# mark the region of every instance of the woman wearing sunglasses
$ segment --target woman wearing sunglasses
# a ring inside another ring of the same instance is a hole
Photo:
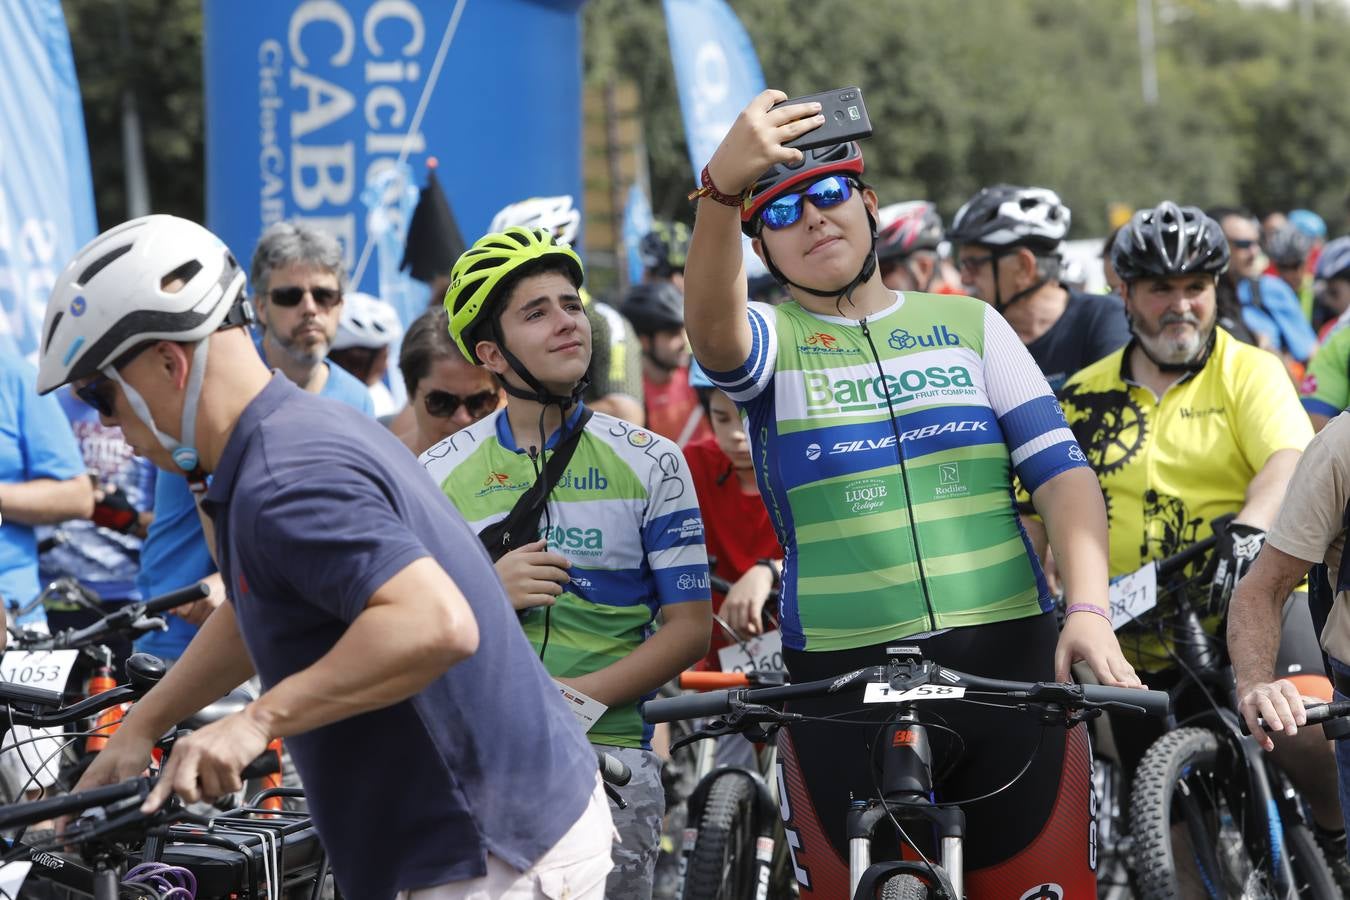
[[[1085,660],[1103,684],[1140,685],[1120,652],[1107,612],[1106,515],[1096,481],[1034,361],[1005,321],[979,299],[889,291],[876,268],[877,196],[864,184],[862,151],[854,143],[798,151],[783,145],[823,123],[817,103],[770,108],[786,95],[767,90],[741,113],[704,171],[686,277],[686,327],[699,364],[737,403],[746,419],[760,488],[786,553],[782,600],[784,656],[794,682],[828,677],[883,661],[887,644],[901,639],[946,666],[987,676],[1021,680],[1068,680],[1071,663]],[[949,801],[995,795],[968,805],[967,868],[971,898],[1016,896],[1038,884],[1058,883],[1068,899],[1095,897],[1095,877],[1089,864],[1087,742],[1082,728],[1050,733],[1020,714],[973,707],[941,711],[965,742],[965,753],[942,787]],[[876,726],[820,722],[795,725],[779,740],[789,785],[783,808],[803,896],[846,896],[848,872],[844,827],[849,798],[874,795],[868,751]],[[1046,521],[1056,557],[1064,561],[1069,614],[1059,634],[1049,591],[1019,523],[1009,488],[1014,467]],[[793,299],[779,307],[747,304],[740,231]],[[809,717],[856,710],[854,699],[793,707]]]
[[[426,311],[411,324],[401,346],[399,364],[409,399],[409,407],[390,425],[405,445],[418,456],[441,440],[494,412],[500,405],[501,393],[490,371],[467,362],[449,335],[448,317],[443,308]]]

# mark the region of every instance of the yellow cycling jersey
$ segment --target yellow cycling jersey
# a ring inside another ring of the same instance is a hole
[[[1314,433],[1281,361],[1271,353],[1240,343],[1219,327],[1211,354],[1200,372],[1186,374],[1160,397],[1131,379],[1128,359],[1133,343],[1078,372],[1061,388],[1061,403],[1072,430],[1098,476],[1107,503],[1111,578],[1133,572],[1149,561],[1164,558],[1211,534],[1210,520],[1242,509],[1249,483],[1275,452],[1285,449],[1303,450]]]

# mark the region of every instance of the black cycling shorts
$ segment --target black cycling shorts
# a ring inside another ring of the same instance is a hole
[[[961,802],[993,793],[991,797],[961,804],[966,816],[965,864],[969,898],[1017,898],[1045,883],[1057,884],[1065,900],[1096,898],[1091,800],[1091,755],[1085,727],[1045,726],[1028,713],[969,702],[929,702],[923,707],[933,749],[937,802]],[[856,696],[845,700],[834,698],[793,702],[790,711],[818,717],[854,712],[845,718],[878,724],[796,723],[779,735],[781,809],[803,897],[847,897],[848,865],[845,823],[850,800],[878,797],[872,748],[893,708],[877,705],[862,708]],[[823,679],[886,662],[886,645],[919,646],[925,658],[973,675],[1029,682],[1053,680],[1058,631],[1053,613],[994,624],[959,628],[923,639],[910,638],[872,647],[830,652],[783,652],[793,683]],[[945,724],[961,737],[959,742],[933,724]],[[910,834],[921,845],[927,836]]]

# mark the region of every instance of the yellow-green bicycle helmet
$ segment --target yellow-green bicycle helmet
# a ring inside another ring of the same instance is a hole
[[[471,345],[472,335],[479,324],[487,320],[495,304],[505,299],[498,289],[504,280],[522,266],[535,260],[552,258],[569,270],[578,289],[584,278],[580,257],[569,247],[558,243],[549,232],[511,225],[502,231],[485,235],[459,257],[451,269],[451,282],[444,299],[444,305],[449,317],[450,335],[467,360],[475,364],[481,364]]]

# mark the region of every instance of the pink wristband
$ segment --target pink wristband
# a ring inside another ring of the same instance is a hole
[[[1108,622],[1112,622],[1111,616],[1104,610],[1100,607],[1092,604],[1082,603],[1077,603],[1069,606],[1066,610],[1066,617],[1076,612],[1091,612],[1106,619]]]

